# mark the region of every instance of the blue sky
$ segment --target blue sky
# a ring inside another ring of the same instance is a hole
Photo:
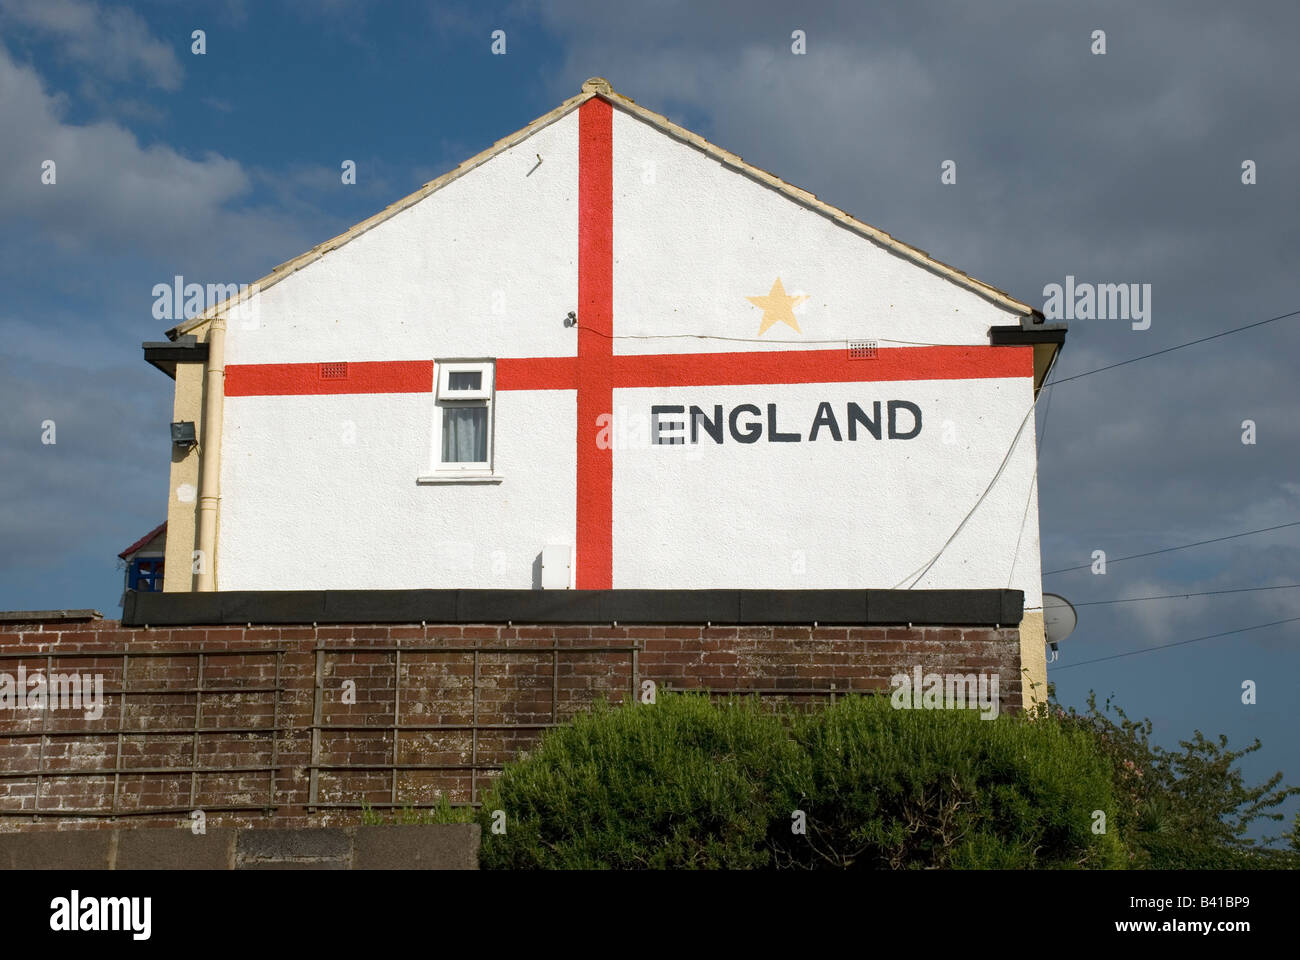
[[[0,540],[0,609],[95,607],[115,617],[122,583],[115,554],[161,520],[165,510],[171,382],[141,360],[140,342],[163,337],[150,291],[177,274],[204,282],[248,282],[387,205],[576,93],[587,76],[607,76],[617,90],[880,228],[1032,304],[1069,274],[1083,281],[1152,283],[1154,318],[1145,332],[1118,321],[1075,321],[1059,372],[1062,377],[1300,308],[1296,279],[1300,89],[1291,79],[1297,10],[1289,3],[1239,9],[1208,3],[1077,3],[1053,11],[1029,0],[976,4],[667,3],[619,8],[596,2],[485,4],[314,2],[111,3],[88,0],[0,0]],[[1300,325],[1295,318],[1061,385],[1041,409],[1040,508],[1045,570],[1087,562],[1096,548],[1116,557],[1300,520],[1300,391],[1295,374]],[[1266,743],[1246,768],[1255,779],[1279,769],[1300,780],[1300,743],[1293,738],[1300,678],[1296,623],[1093,664],[1079,662],[1300,615],[1300,590],[1276,591],[1086,607],[1051,676],[1064,702],[1080,704],[1092,688],[1156,723],[1156,739],[1169,744],[1198,730]],[[1046,579],[1044,588],[1083,601],[1300,583],[1300,527]],[[943,160],[958,162],[957,186],[938,184]],[[57,159],[56,186],[39,184],[41,161]],[[1257,162],[1258,184],[1240,184],[1242,160]],[[1091,31],[1107,31],[1107,54],[1090,54]],[[357,162],[357,185],[340,184],[339,164]],[[807,55],[790,54],[793,29],[806,31]],[[1258,443],[1242,445],[1240,423],[1256,420]],[[490,54],[494,29],[506,30],[507,55]],[[1258,704],[1241,704],[1242,681],[1258,683]],[[43,420],[57,422],[57,444],[40,444]],[[191,54],[192,30],[206,31],[206,55]]]

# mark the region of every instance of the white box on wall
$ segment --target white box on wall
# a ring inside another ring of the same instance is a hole
[[[565,544],[547,545],[543,548],[542,557],[541,585],[543,589],[570,589],[572,582],[572,546]]]

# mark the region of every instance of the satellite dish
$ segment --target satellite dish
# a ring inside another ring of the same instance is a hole
[[[1077,625],[1077,614],[1074,608],[1065,598],[1055,594],[1043,593],[1043,605],[1046,640],[1052,651],[1050,662],[1056,661],[1058,653],[1058,644],[1071,634]]]

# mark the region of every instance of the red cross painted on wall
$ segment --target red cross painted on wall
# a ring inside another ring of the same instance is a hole
[[[654,355],[614,353],[613,300],[613,199],[612,112],[610,103],[596,96],[579,106],[579,231],[577,356],[497,359],[496,390],[575,390],[577,399],[576,460],[576,586],[580,589],[607,589],[613,587],[613,449],[596,441],[613,408],[613,390],[630,388],[1032,377],[1032,347],[950,346],[884,348],[870,361],[850,360],[847,349],[762,351]],[[433,360],[348,362],[346,378],[324,379],[319,374],[320,363],[227,365],[225,382],[226,396],[386,393],[429,393],[433,387]]]

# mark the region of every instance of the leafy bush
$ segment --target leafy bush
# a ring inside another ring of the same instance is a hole
[[[1295,816],[1285,849],[1245,836],[1252,822],[1283,819],[1275,809],[1300,789],[1280,786],[1282,774],[1248,787],[1236,763],[1261,747],[1258,741],[1239,751],[1197,733],[1172,751],[1150,744],[1151,722],[1131,720],[1108,700],[1102,711],[1090,695],[1086,713],[1041,703],[1031,713],[981,720],[975,711],[893,711],[886,697],[847,697],[820,711],[773,710],[752,699],[713,703],[701,695],[664,695],[657,705],[604,706],[546,734],[535,752],[509,765],[486,792],[481,810],[450,806],[444,796],[436,809],[379,815],[367,807],[362,822],[478,822],[484,827],[480,861],[485,868],[1041,868],[1129,866],[1158,869],[1300,869],[1300,812]],[[492,833],[496,810],[506,811],[507,834]],[[1097,810],[1106,814],[1106,833],[1091,833]],[[804,833],[792,832],[794,811],[803,811]]]
[[[1151,720],[1134,721],[1108,699],[1100,710],[1094,693],[1089,695],[1087,712],[1053,706],[1049,714],[1062,725],[1086,732],[1112,762],[1114,791],[1118,804],[1118,827],[1132,866],[1156,869],[1256,869],[1300,867],[1300,814],[1289,835],[1291,850],[1270,847],[1279,837],[1256,839],[1246,836],[1249,826],[1259,820],[1281,821],[1284,815],[1273,811],[1292,795],[1300,794],[1300,788],[1280,786],[1283,776],[1279,771],[1262,784],[1247,787],[1237,761],[1261,748],[1259,739],[1241,750],[1229,750],[1226,735],[1212,741],[1197,730],[1191,740],[1180,741],[1180,750],[1169,750],[1150,743]]]
[[[479,816],[484,831],[480,862],[487,868],[1032,867],[1123,865],[1122,850],[1114,833],[1092,834],[1092,810],[1114,815],[1109,767],[1083,732],[1013,716],[984,721],[971,711],[893,711],[886,698],[847,697],[815,714],[765,712],[753,699],[712,703],[702,696],[670,695],[657,704],[599,708],[546,735],[535,753],[507,766],[490,789]],[[507,811],[507,834],[491,834],[492,810]],[[806,834],[792,833],[796,809],[806,813]]]
[[[604,704],[547,733],[535,753],[507,766],[490,788],[480,812],[483,835],[480,864],[486,868],[753,868],[766,866],[771,858],[765,842],[775,810],[785,806],[773,793],[776,782],[801,760],[781,721],[748,700],[715,705],[702,696],[662,696],[658,705],[611,707]],[[507,834],[491,834],[492,810],[507,811]]]
[[[794,731],[809,763],[789,785],[807,814],[807,837],[792,835],[788,828],[774,833],[778,864],[804,867],[929,868],[1034,868],[1115,867],[1124,865],[1123,849],[1115,834],[1110,765],[1085,733],[1010,715],[983,721],[975,711],[893,710],[885,697],[847,697],[827,710],[794,720]],[[1106,833],[1093,833],[1095,810],[1106,815]]]

